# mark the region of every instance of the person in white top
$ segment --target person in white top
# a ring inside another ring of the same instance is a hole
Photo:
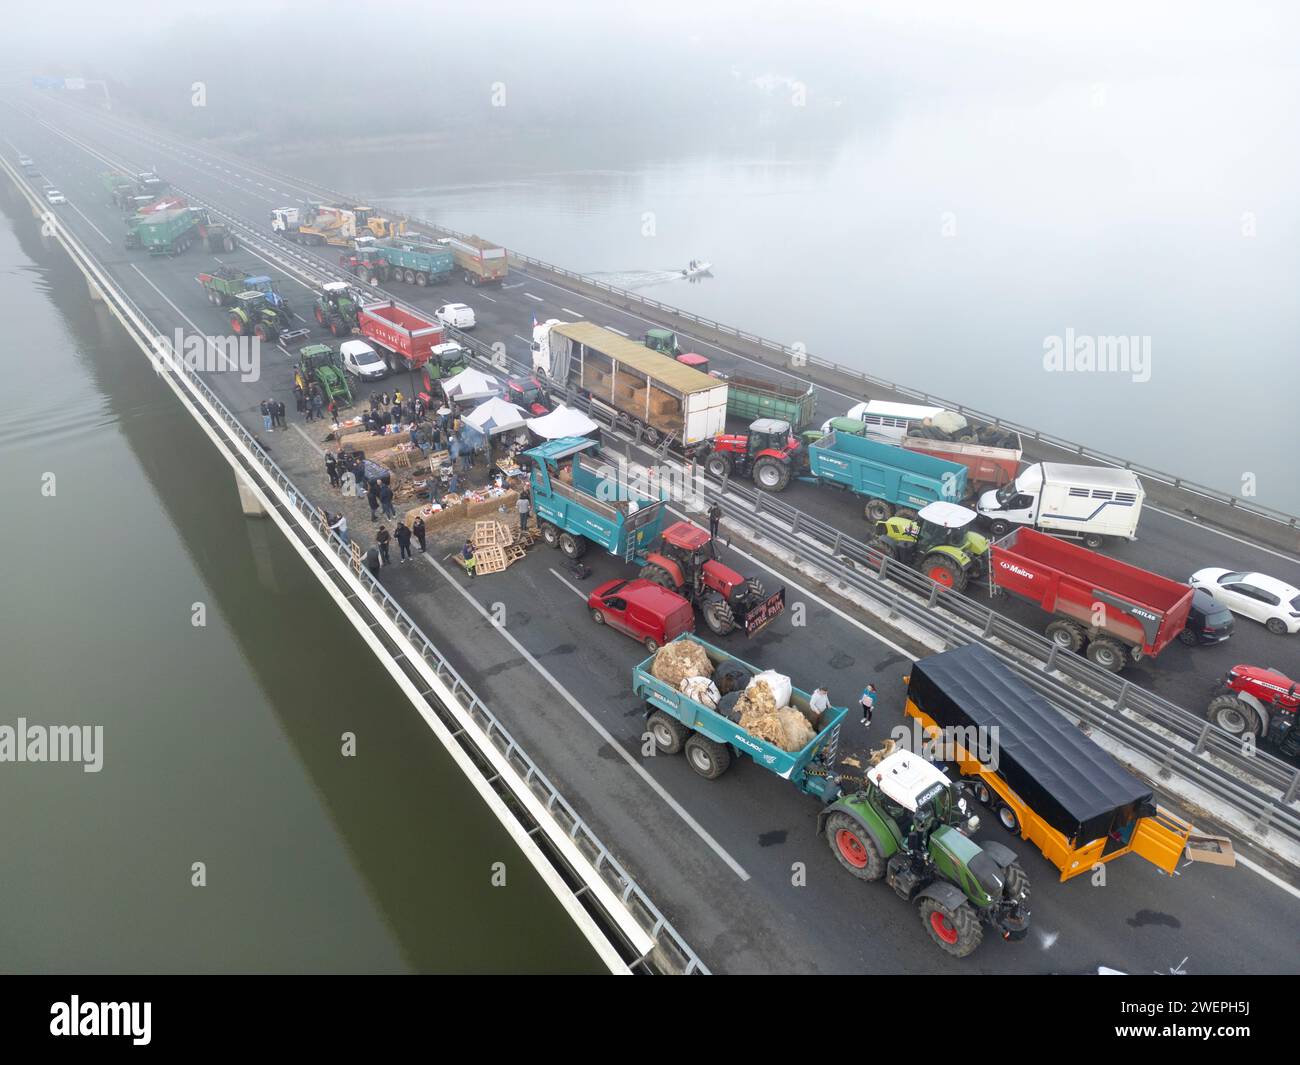
[[[819,723],[822,716],[829,707],[829,701],[828,690],[823,686],[819,686],[812,694],[809,700],[810,709],[815,719],[814,724]]]

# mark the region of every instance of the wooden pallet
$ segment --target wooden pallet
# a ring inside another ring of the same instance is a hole
[[[507,560],[504,547],[491,546],[475,547],[475,574],[490,574],[504,571],[513,560]]]
[[[475,530],[472,543],[477,547],[497,546],[502,547],[509,545],[513,539],[509,528],[494,520],[481,520],[475,522]]]

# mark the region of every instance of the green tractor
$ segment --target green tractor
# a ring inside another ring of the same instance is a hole
[[[1028,932],[1030,913],[1028,906],[1029,881],[1012,849],[993,841],[977,843],[966,834],[978,829],[979,818],[968,814],[963,789],[927,760],[906,750],[895,750],[869,768],[859,792],[843,795],[819,814],[818,827],[840,864],[853,876],[863,881],[885,880],[904,901],[917,904],[924,928],[938,947],[954,957],[966,957],[981,944],[986,926],[1011,941],[1022,939]]]
[[[315,298],[315,317],[318,324],[336,337],[347,336],[357,327],[360,301],[353,289],[346,282],[330,282],[322,284]]]
[[[655,328],[647,331],[644,337],[644,342],[647,347],[674,358],[683,353],[675,333],[669,329]]]
[[[295,381],[304,392],[308,391],[313,380],[320,385],[327,403],[332,400],[337,401],[340,406],[351,405],[353,398],[346,377],[341,357],[337,351],[328,344],[308,344],[299,349],[299,360],[295,373]]]
[[[285,307],[272,304],[265,291],[249,290],[237,295],[231,308],[230,328],[238,336],[256,336],[265,341],[287,343],[308,335],[308,329],[290,329],[293,323]]]
[[[971,529],[977,515],[969,509],[950,502],[936,501],[915,512],[903,509],[887,520],[875,522],[875,534],[868,546],[923,573],[936,583],[960,592],[965,590],[970,580],[980,577],[986,570],[989,548],[987,538]]]

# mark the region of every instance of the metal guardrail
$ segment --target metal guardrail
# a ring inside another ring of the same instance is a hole
[[[885,607],[891,617],[900,615],[953,647],[976,639],[986,644],[1042,694],[1084,723],[1154,761],[1165,776],[1176,772],[1248,817],[1258,833],[1274,831],[1292,843],[1300,844],[1300,812],[1292,804],[1300,795],[1300,770],[1262,751],[1246,757],[1233,737],[1190,712],[1056,646],[1053,642],[974,601],[940,587],[923,575],[875,551],[854,538],[766,493],[725,481],[715,498],[730,504],[738,496],[750,505],[757,534],[778,542],[799,559],[822,568]],[[181,188],[180,192],[253,238],[265,249],[324,281],[349,276],[333,263],[286,241],[283,248],[248,222],[219,209]],[[627,430],[579,393],[551,382],[549,387],[614,435]],[[498,370],[499,351],[458,330],[447,328],[447,333]],[[1211,757],[1281,793],[1273,796],[1206,760]],[[1096,691],[1112,705],[1085,696],[1052,673]],[[383,295],[414,314],[427,313],[384,290]],[[790,528],[788,534],[774,522],[758,522],[759,515],[769,515]],[[1151,725],[1144,727],[1130,715],[1146,719]],[[634,429],[634,442],[640,443],[640,429]],[[890,582],[910,593],[903,596]],[[1031,657],[1032,666],[1017,655]]]
[[[250,456],[282,491],[299,517],[322,532],[340,563],[354,575],[381,611],[403,631],[412,649],[449,685],[461,706],[479,726],[483,739],[507,758],[528,789],[541,800],[547,810],[657,946],[660,956],[655,963],[683,974],[708,974],[708,968],[490,709],[387,590],[365,567],[353,567],[350,547],[322,521],[322,508],[312,503],[201,377],[173,353],[167,371],[182,376],[218,415],[224,435],[242,444],[243,452],[233,452],[246,463]],[[157,353],[171,350],[170,340],[154,326],[143,310],[118,286],[104,283],[111,275],[55,219],[58,235],[72,259],[104,294],[130,313],[116,316],[141,345]],[[421,693],[425,701],[482,766],[483,753],[430,691]],[[544,848],[552,863],[566,868],[566,882],[582,879],[553,848]],[[646,972],[655,971],[645,956],[630,963]],[[509,808],[527,825],[527,815],[517,802]],[[17,185],[18,175],[0,161]],[[532,838],[539,844],[545,840],[533,831]],[[598,906],[588,893],[589,906]]]

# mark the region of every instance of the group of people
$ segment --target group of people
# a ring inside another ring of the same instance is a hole
[[[870,727],[877,693],[877,687],[872,683],[867,683],[860,697],[861,725]],[[815,726],[830,705],[828,690],[826,686],[819,686],[812,694],[809,699],[810,708],[816,719],[814,722]]]
[[[283,429],[287,428],[285,421],[286,408],[282,402],[272,398],[264,398],[260,404],[260,412],[263,419],[264,431],[268,432],[274,432],[276,428]]]
[[[296,380],[293,387],[295,396],[297,412],[304,415],[307,422],[319,420],[324,417],[324,396],[320,384],[315,381],[310,382],[309,386],[305,391]]]

